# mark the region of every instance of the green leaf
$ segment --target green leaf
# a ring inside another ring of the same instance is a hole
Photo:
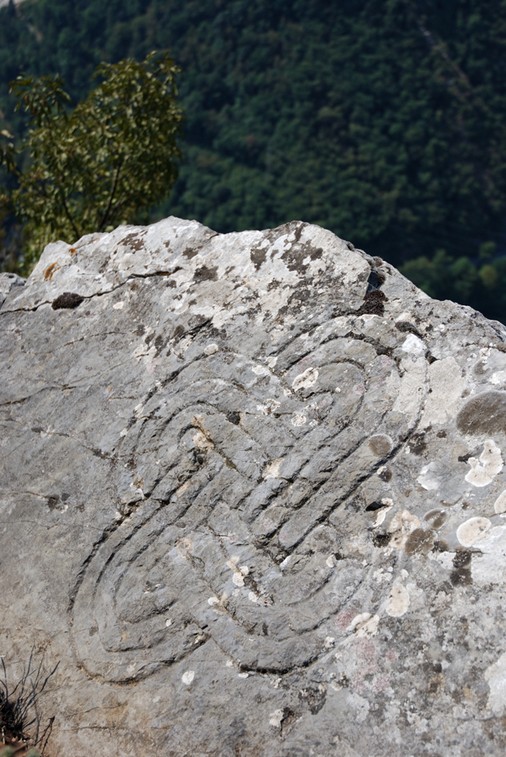
[[[10,193],[18,217],[23,221],[27,247],[26,260],[31,264],[40,254],[45,243],[58,237],[70,243],[86,233],[104,230],[124,222],[133,222],[139,211],[161,201],[175,183],[180,155],[178,141],[183,115],[177,100],[176,80],[179,70],[167,53],[151,52],[142,63],[128,59],[114,64],[104,63],[97,68],[95,75],[99,82],[86,98],[73,108],[69,107],[71,100],[60,77],[19,77],[10,85],[18,100],[18,106],[30,113],[31,125],[19,151],[21,159],[17,161],[14,146],[0,147],[0,161],[17,179],[17,185]]]

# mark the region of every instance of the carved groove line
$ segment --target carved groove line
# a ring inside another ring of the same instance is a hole
[[[329,339],[322,328],[320,347],[304,353],[301,336],[278,354],[275,367],[269,370],[238,354],[215,354],[194,361],[147,395],[140,418],[133,418],[120,445],[115,473],[119,495],[125,502],[136,499],[132,478],[147,498],[140,508],[100,540],[83,566],[71,600],[70,619],[75,654],[89,674],[118,682],[149,674],[188,655],[210,638],[244,669],[283,671],[308,664],[324,652],[318,629],[358,594],[364,581],[364,571],[349,560],[334,566],[327,555],[306,548],[308,541],[321,527],[331,534],[335,530],[329,521],[346,499],[386,461],[392,459],[418,423],[425,397],[425,360],[405,356],[399,364],[379,352],[382,346],[347,337]],[[371,452],[367,439],[379,433],[392,444],[380,454]],[[233,360],[234,383],[221,378],[230,374]],[[349,389],[345,396],[339,390],[339,380]]]

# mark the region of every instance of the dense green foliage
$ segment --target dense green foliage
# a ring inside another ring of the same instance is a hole
[[[30,115],[30,125],[26,137],[18,150],[6,132],[6,145],[0,153],[0,160],[15,179],[15,186],[7,195],[18,218],[22,220],[25,246],[23,261],[26,269],[48,242],[57,238],[75,240],[87,233],[104,230],[134,219],[139,210],[161,200],[176,179],[176,159],[180,157],[176,141],[183,115],[175,99],[175,77],[178,71],[169,57],[152,53],[142,62],[127,60],[99,66],[95,75],[103,80],[72,110],[68,106],[71,99],[59,77],[44,76],[38,79],[18,77],[11,88],[18,97],[19,105]]]
[[[344,0],[338,3],[298,0],[111,0],[106,4],[98,0],[27,0],[23,5],[0,10],[0,105],[12,130],[21,128],[8,103],[5,83],[24,71],[34,74],[62,73],[74,96],[84,96],[92,68],[102,60],[114,61],[129,56],[141,58],[151,49],[168,48],[182,69],[181,97],[186,116],[185,157],[174,192],[157,211],[196,218],[219,231],[271,226],[296,218],[316,222],[397,265],[432,293],[467,301],[492,316],[506,319],[506,296],[502,296],[505,239],[504,212],[506,194],[506,0],[471,3],[465,0]]]

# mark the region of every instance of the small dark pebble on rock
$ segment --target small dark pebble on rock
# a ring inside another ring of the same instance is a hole
[[[55,299],[52,304],[52,308],[56,310],[59,309],[73,309],[79,306],[83,301],[84,297],[76,293],[68,292],[64,292]]]

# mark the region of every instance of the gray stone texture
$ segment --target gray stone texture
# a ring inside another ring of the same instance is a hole
[[[48,246],[26,284],[8,273],[0,277],[0,481],[0,653],[13,671],[34,651],[48,669],[61,661],[39,703],[42,719],[56,716],[47,754],[110,757],[202,755],[291,757],[295,755],[479,757],[506,753],[506,646],[505,642],[506,508],[506,328],[463,306],[429,299],[383,260],[370,257],[322,228],[294,222],[273,230],[219,235],[195,222],[171,218],[148,227],[120,227],[111,233],[88,235],[73,246],[60,242]]]

